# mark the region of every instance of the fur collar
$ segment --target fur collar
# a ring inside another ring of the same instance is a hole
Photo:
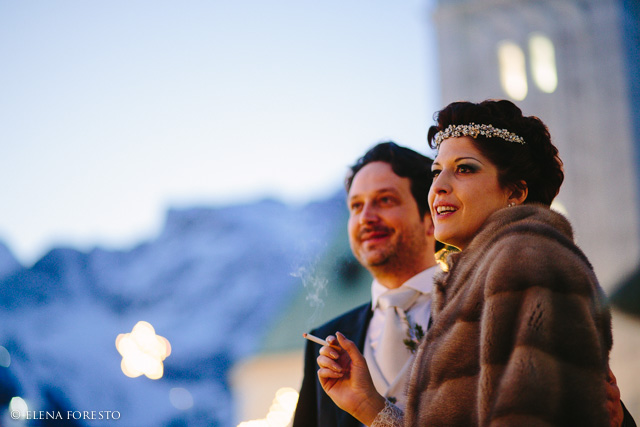
[[[458,287],[463,286],[466,280],[458,280],[469,275],[479,263],[485,259],[484,255],[489,251],[492,246],[500,243],[506,238],[515,234],[530,234],[553,239],[559,242],[583,259],[586,264],[591,267],[587,258],[573,242],[573,230],[568,220],[561,214],[541,204],[526,204],[501,209],[490,215],[468,246],[464,251],[448,253],[445,258],[446,266],[434,276],[435,286],[437,291],[434,296],[433,310],[435,315],[439,313],[450,296],[457,293],[458,289],[449,289],[447,283],[456,283]],[[463,268],[456,268],[461,259],[465,260]]]

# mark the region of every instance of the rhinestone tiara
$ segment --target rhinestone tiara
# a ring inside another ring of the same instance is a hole
[[[446,139],[453,137],[468,136],[475,138],[479,135],[489,138],[495,137],[500,138],[506,141],[519,143],[520,144],[526,144],[523,138],[505,129],[494,128],[492,125],[470,123],[465,125],[450,125],[444,130],[438,132],[435,136],[436,148],[439,148],[440,144]]]

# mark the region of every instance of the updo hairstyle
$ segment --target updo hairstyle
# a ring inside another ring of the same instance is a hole
[[[549,206],[557,194],[564,179],[563,164],[559,157],[557,148],[552,144],[549,132],[545,124],[536,116],[523,116],[521,110],[512,102],[505,100],[487,100],[480,103],[462,102],[453,102],[435,114],[437,125],[431,126],[428,132],[428,140],[431,148],[436,148],[435,135],[450,125],[483,124],[491,125],[495,128],[505,129],[523,138],[525,143],[521,144],[496,137],[488,138],[480,135],[472,139],[479,151],[496,166],[499,172],[499,182],[503,188],[521,188],[520,181],[525,181],[528,188],[528,195],[524,203],[540,203]]]

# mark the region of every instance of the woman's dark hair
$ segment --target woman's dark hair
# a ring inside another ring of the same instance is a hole
[[[528,190],[528,195],[524,203],[541,203],[549,206],[557,194],[564,179],[563,164],[558,155],[558,150],[552,143],[548,129],[540,119],[534,116],[523,116],[521,110],[511,102],[506,100],[487,100],[480,103],[462,102],[453,102],[435,114],[437,125],[431,126],[428,132],[428,140],[431,148],[436,148],[435,137],[438,132],[446,129],[449,125],[486,124],[499,129],[506,129],[524,139],[524,144],[504,140],[498,137],[488,138],[479,134],[474,140],[476,146],[499,170],[499,182],[503,187],[520,188],[520,182],[525,180]]]

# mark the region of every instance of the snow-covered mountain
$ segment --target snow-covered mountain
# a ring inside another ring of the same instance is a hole
[[[344,196],[340,193],[330,199],[295,208],[272,200],[249,204],[215,208],[196,208],[170,211],[161,235],[128,251],[109,251],[97,248],[86,254],[70,248],[55,248],[29,269],[21,267],[6,248],[0,244],[0,344],[10,356],[9,367],[0,366],[0,425],[101,425],[112,424],[120,426],[233,426],[233,405],[227,381],[228,370],[235,361],[256,351],[258,344],[273,322],[275,315],[285,307],[302,283],[294,273],[302,267],[312,265],[323,253],[339,227],[344,226]],[[120,369],[121,357],[115,347],[116,335],[129,332],[140,319],[151,323],[158,334],[171,341],[172,353],[165,361],[164,376],[159,380],[126,377]],[[11,420],[7,402],[14,396],[21,396],[31,411],[76,411],[119,411],[120,420],[33,420],[20,424]]]
[[[15,257],[4,243],[0,241],[0,280],[22,268],[22,267]]]

